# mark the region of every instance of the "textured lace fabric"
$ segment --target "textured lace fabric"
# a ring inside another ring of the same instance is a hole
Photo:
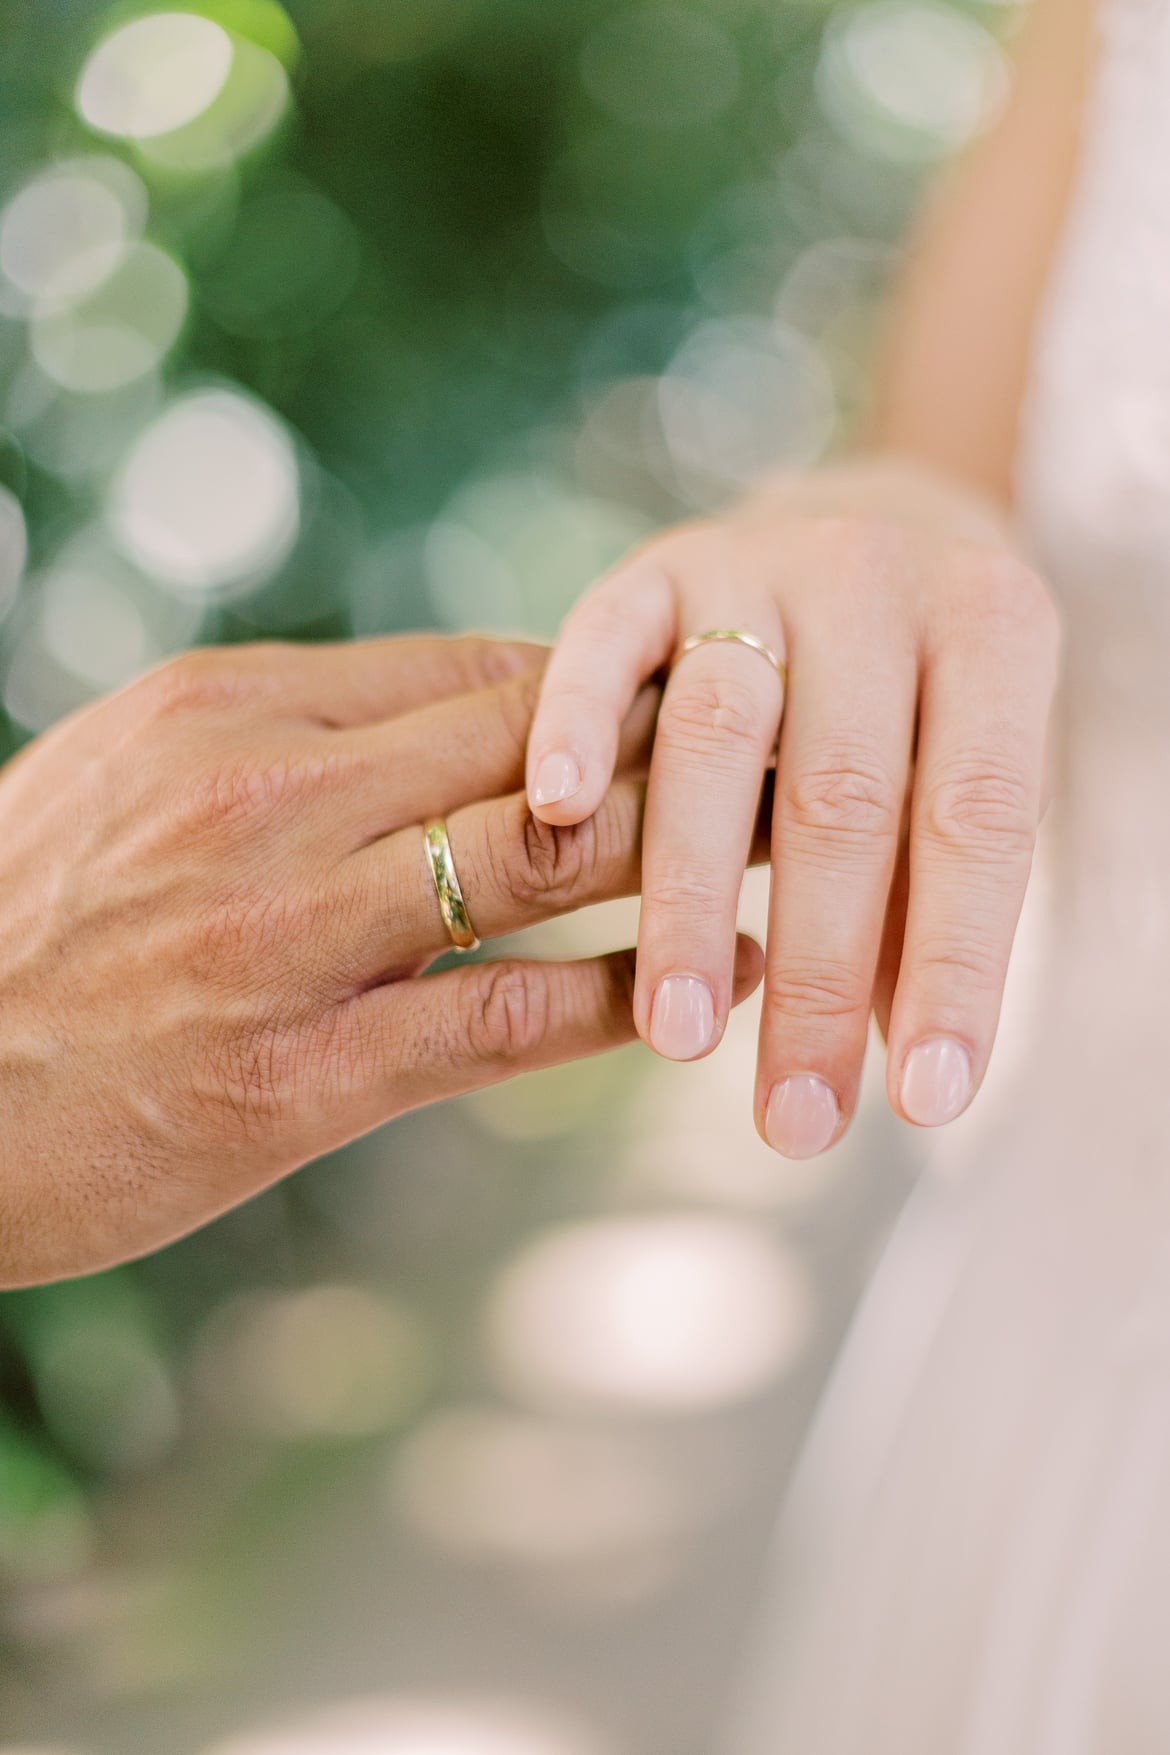
[[[803,1459],[778,1532],[773,1588],[728,1749],[732,1755],[1164,1755],[1170,1748],[1170,951],[1170,0],[1103,0],[1101,49],[1077,190],[1039,324],[1021,432],[1018,496],[1027,531],[1065,607],[1069,647],[1059,721],[1057,791],[1026,916],[1033,949],[1022,1028],[969,1117],[946,1132],[866,1295]]]

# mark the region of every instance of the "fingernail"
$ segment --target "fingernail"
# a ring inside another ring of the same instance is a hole
[[[839,1126],[840,1112],[835,1094],[823,1080],[811,1074],[795,1074],[786,1078],[775,1086],[769,1099],[765,1120],[765,1135],[773,1149],[792,1159],[810,1158],[822,1152],[831,1142]]]
[[[655,994],[650,1025],[650,1041],[656,1052],[668,1059],[682,1061],[692,1060],[702,1054],[711,1044],[715,1028],[714,1003],[711,991],[705,982],[695,977],[673,976],[662,980]]]
[[[921,1126],[936,1127],[953,1120],[966,1106],[971,1086],[971,1066],[967,1050],[956,1039],[940,1036],[920,1043],[908,1055],[903,1072],[900,1096],[902,1107],[909,1120]]]
[[[542,806],[557,803],[570,797],[580,789],[582,777],[578,765],[569,755],[558,752],[553,752],[543,757],[535,770],[531,791],[532,804]]]

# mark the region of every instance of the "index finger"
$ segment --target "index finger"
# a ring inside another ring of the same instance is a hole
[[[264,643],[250,650],[248,662],[271,671],[284,703],[314,722],[338,728],[355,727],[393,719],[428,704],[499,685],[543,666],[549,650],[537,644],[484,637],[419,634],[315,645]]]
[[[529,743],[527,793],[532,813],[546,823],[566,825],[583,821],[597,809],[614,775],[621,725],[642,684],[667,661],[676,646],[677,616],[674,587],[665,570],[647,557],[635,557],[586,595],[568,617],[546,670]]]

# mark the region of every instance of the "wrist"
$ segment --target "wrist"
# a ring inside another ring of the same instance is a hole
[[[909,455],[871,450],[804,472],[779,472],[762,480],[747,497],[740,509],[750,517],[780,513],[815,518],[860,517],[894,521],[940,537],[1008,549],[1023,556],[1026,544],[1007,510],[990,496],[960,478]]]

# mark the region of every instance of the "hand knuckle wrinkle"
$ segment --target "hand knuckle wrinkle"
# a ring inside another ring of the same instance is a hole
[[[924,826],[929,837],[938,843],[974,854],[981,850],[1010,856],[1030,851],[1034,840],[1038,807],[1023,776],[1009,770],[983,766],[958,770],[935,780],[924,801]]]
[[[932,938],[916,947],[912,962],[914,977],[931,991],[963,989],[980,994],[995,994],[1003,987],[1004,963],[990,944],[956,934],[945,938]]]
[[[465,1002],[466,1037],[473,1059],[490,1064],[522,1060],[537,1050],[546,1037],[550,1019],[548,989],[538,967],[503,963],[483,966],[475,981],[470,984]]]
[[[791,1017],[829,1019],[854,1017],[859,1011],[868,1010],[869,996],[865,983],[857,971],[843,965],[825,964],[803,964],[791,962],[781,964],[768,974],[766,1003],[773,1013],[787,1019]]]
[[[875,764],[851,755],[834,761],[822,761],[793,775],[786,788],[786,815],[798,828],[816,833],[867,841],[887,837],[895,832],[900,816],[900,804],[889,776]]]
[[[595,823],[589,818],[582,824],[563,827],[548,825],[533,816],[524,805],[519,811],[521,820],[504,842],[516,849],[514,855],[505,859],[504,874],[513,903],[524,912],[554,910],[578,900],[588,888],[598,863],[598,837]]]
[[[755,753],[761,748],[767,734],[767,716],[749,687],[731,678],[712,678],[707,680],[688,680],[686,687],[668,691],[659,719],[659,737],[685,754],[708,756],[726,751],[736,755],[744,751]]]

